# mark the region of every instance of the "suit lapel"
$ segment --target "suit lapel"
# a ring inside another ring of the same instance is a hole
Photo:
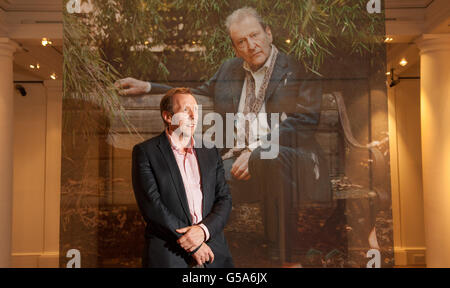
[[[266,104],[268,100],[272,95],[278,86],[281,81],[287,78],[286,75],[288,72],[288,60],[286,55],[282,53],[279,53],[277,58],[276,61],[274,69],[272,73],[268,87],[267,87],[265,100]]]
[[[242,92],[243,87],[245,78],[245,72],[242,66],[243,62],[244,61],[238,61],[236,66],[232,69],[231,82],[231,91],[233,102],[234,109],[234,113],[237,113],[240,99]]]
[[[175,157],[171,148],[165,132],[160,135],[160,142],[158,146],[162,154],[165,159],[170,171],[172,179],[174,183],[178,196],[190,225],[192,225],[192,221],[190,213],[186,194],[182,178]]]

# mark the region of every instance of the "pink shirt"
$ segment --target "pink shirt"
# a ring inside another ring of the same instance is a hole
[[[186,193],[188,203],[192,222],[193,224],[198,225],[202,228],[205,234],[205,240],[209,240],[209,232],[207,228],[204,224],[199,224],[202,220],[202,212],[203,194],[201,188],[201,182],[200,171],[195,151],[193,147],[195,143],[193,137],[186,148],[186,153],[184,152],[181,144],[177,138],[170,135],[166,128],[166,134],[168,138],[180,172]]]

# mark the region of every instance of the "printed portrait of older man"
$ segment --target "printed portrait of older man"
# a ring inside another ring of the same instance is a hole
[[[324,154],[314,136],[319,121],[322,95],[322,83],[313,73],[309,72],[295,59],[278,50],[274,44],[272,30],[254,8],[244,7],[231,12],[225,23],[236,57],[225,61],[210,79],[198,87],[192,87],[192,93],[210,97],[214,102],[214,110],[225,119],[227,113],[255,114],[253,130],[244,126],[236,127],[240,132],[244,131],[246,137],[245,146],[222,149],[221,154],[223,159],[226,179],[229,184],[234,203],[253,202],[260,201],[263,205],[263,220],[265,240],[273,257],[277,256],[281,247],[280,236],[281,231],[285,231],[285,238],[291,237],[296,232],[283,227],[283,214],[286,207],[293,206],[299,207],[315,203],[329,203],[332,198],[327,164],[324,158]],[[129,96],[144,94],[163,94],[172,88],[168,85],[143,81],[132,78],[124,78],[115,84],[120,87],[122,95]],[[269,148],[262,146],[262,138],[272,139],[271,133],[277,133],[278,140],[277,155],[270,160],[260,156]],[[275,130],[270,115],[277,114],[281,121]],[[247,137],[252,133],[259,137]],[[225,138],[234,137],[225,133]],[[286,255],[292,251],[285,251]]]

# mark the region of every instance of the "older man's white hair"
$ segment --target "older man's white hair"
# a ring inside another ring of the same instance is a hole
[[[248,17],[253,17],[259,22],[263,29],[266,29],[266,25],[262,18],[256,10],[255,8],[249,7],[245,7],[241,8],[234,11],[228,16],[225,22],[226,30],[227,28],[228,33],[230,33],[230,28],[232,24],[241,22],[243,20]]]

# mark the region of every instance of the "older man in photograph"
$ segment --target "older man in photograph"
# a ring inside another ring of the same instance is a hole
[[[254,113],[258,138],[251,143],[247,140],[245,148],[222,149],[221,153],[224,160],[225,175],[231,189],[234,203],[258,201],[263,203],[263,221],[266,241],[274,258],[279,254],[279,249],[284,246],[280,241],[280,233],[287,227],[284,238],[295,237],[295,226],[285,224],[283,213],[293,207],[303,207],[313,203],[328,203],[332,199],[327,165],[321,149],[314,136],[319,121],[322,95],[321,81],[305,69],[298,61],[278,50],[273,43],[273,36],[270,28],[254,8],[245,7],[234,11],[227,17],[225,25],[229,34],[236,57],[225,61],[211,79],[191,91],[195,94],[206,95],[213,99],[216,111],[225,119],[225,113]],[[142,81],[130,77],[116,82],[121,89],[122,95],[161,94],[173,88],[167,85]],[[261,153],[270,149],[263,146],[261,136],[272,139],[271,133],[279,133],[278,153],[274,159],[261,158]],[[277,113],[281,120],[278,128],[274,130],[270,115],[273,113]],[[234,137],[234,135],[225,135],[225,137]],[[284,251],[287,255],[293,251]],[[245,130],[247,136],[250,129]]]

